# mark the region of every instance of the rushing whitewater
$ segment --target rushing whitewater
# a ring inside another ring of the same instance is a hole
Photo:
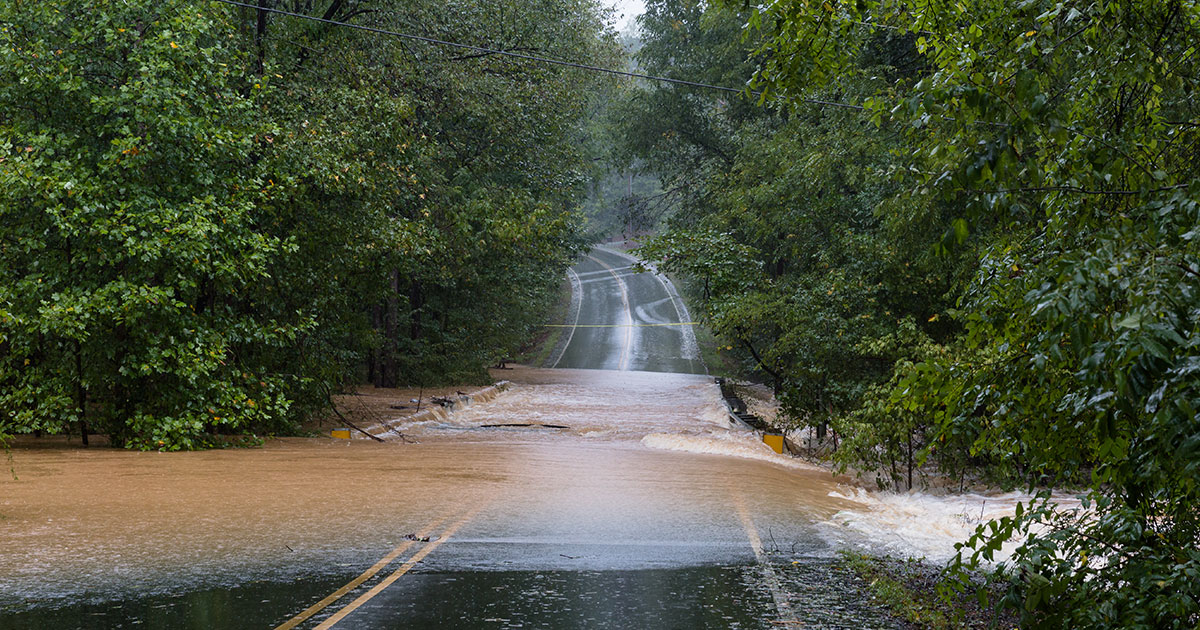
[[[769,500],[780,505],[794,504],[798,492],[829,514],[816,523],[828,542],[903,556],[926,557],[939,562],[953,556],[955,543],[966,539],[982,522],[1013,514],[1017,501],[1029,503],[1026,494],[937,494],[925,492],[896,493],[867,490],[801,459],[775,453],[752,431],[731,426],[717,386],[710,377],[684,374],[590,370],[550,370],[519,367],[503,374],[513,386],[493,401],[452,413],[448,417],[398,425],[406,435],[423,442],[511,442],[569,447],[588,446],[680,452],[713,457],[708,463],[715,484],[736,475],[750,488],[757,484],[739,463],[735,474],[731,462],[751,460],[770,467],[774,480],[787,479],[787,483],[771,484]],[[996,560],[1004,559],[1016,544],[1014,540]],[[1071,497],[1061,497],[1059,502],[1070,503]]]

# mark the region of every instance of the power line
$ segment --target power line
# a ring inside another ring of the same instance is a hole
[[[607,74],[719,91],[730,93],[743,93],[747,90],[672,78],[625,71],[551,58],[465,44],[345,22],[260,6],[234,0],[215,0],[225,4],[337,26],[431,44],[468,50],[484,54],[501,56]],[[799,99],[800,101],[811,104],[864,111],[865,107],[853,104],[815,99]],[[747,92],[754,97],[761,93]]]

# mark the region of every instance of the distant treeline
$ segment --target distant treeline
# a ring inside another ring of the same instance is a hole
[[[347,384],[368,381],[383,386],[486,379],[485,369],[528,338],[583,241],[576,211],[591,163],[579,141],[596,75],[212,2],[184,0],[17,0],[0,3],[0,433],[94,431],[132,448],[203,448],[217,432],[287,432]],[[259,6],[427,37],[608,65],[618,63],[620,50],[593,0],[255,0]]]

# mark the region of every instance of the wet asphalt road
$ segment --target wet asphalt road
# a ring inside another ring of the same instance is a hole
[[[707,370],[701,360],[686,306],[671,283],[662,275],[649,272],[635,273],[631,266],[636,259],[615,250],[597,247],[572,268],[570,273],[576,298],[560,346],[552,353],[549,367],[706,374]]]

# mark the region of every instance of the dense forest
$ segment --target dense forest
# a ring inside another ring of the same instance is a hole
[[[594,169],[584,138],[598,76],[217,2],[17,0],[0,5],[0,408],[0,432],[106,432],[117,445],[168,449],[205,447],[217,433],[289,431],[344,386],[365,381],[387,386],[487,379],[483,369],[523,344],[556,297],[564,270],[584,244],[578,209]],[[364,0],[256,0],[258,6],[429,38],[605,65],[619,65],[621,48],[593,0],[412,1]]]
[[[912,488],[924,470],[954,484],[971,479],[1040,491],[1041,500],[1022,505],[1014,517],[991,523],[960,549],[959,570],[990,559],[1003,541],[1034,532],[995,576],[1029,626],[1191,628],[1200,620],[1200,232],[1200,55],[1200,7],[1180,0],[1072,2],[989,0],[953,4],[888,0],[772,3],[649,1],[637,58],[648,73],[724,86],[747,86],[742,96],[670,85],[643,86],[616,116],[626,154],[660,168],[664,188],[680,201],[665,231],[641,252],[690,279],[690,294],[728,353],[771,385],[794,425],[824,429],[834,458],[892,487]],[[1084,496],[1084,511],[1059,510],[1045,500],[1053,487]]]

